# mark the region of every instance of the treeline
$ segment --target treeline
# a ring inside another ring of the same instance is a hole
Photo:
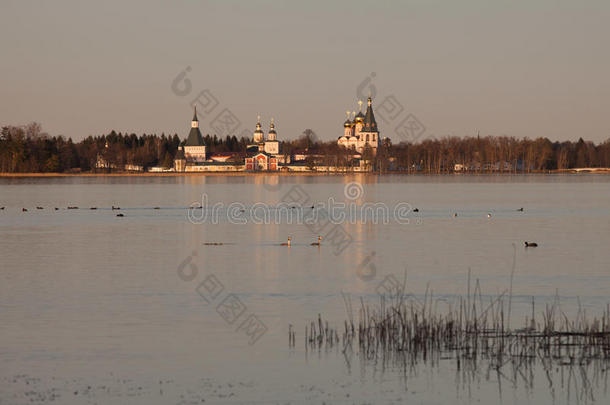
[[[610,167],[610,139],[598,144],[580,139],[576,141],[552,142],[547,138],[539,138],[533,139],[502,136],[498,137],[486,136],[487,137],[475,136],[471,137],[447,137],[440,139],[427,139],[415,144],[404,141],[396,145],[384,145],[378,156],[378,166],[383,168],[389,156],[394,158],[397,169],[409,171],[418,170],[430,173],[453,172],[460,164],[465,171],[531,172],[591,167]]]
[[[580,139],[576,141],[552,142],[546,138],[529,139],[529,138],[518,139],[514,137],[475,136],[471,137],[447,137],[439,139],[425,139],[418,143],[404,142],[393,144],[387,138],[383,140],[376,156],[368,148],[361,154],[365,161],[369,161],[373,169],[380,172],[389,171],[435,173],[448,173],[456,171],[481,172],[534,172],[580,168],[610,167],[610,139],[598,144]],[[306,144],[309,151],[318,158],[316,163],[348,168],[356,163],[349,152],[337,146],[336,142],[326,142],[312,141],[312,137],[305,132],[296,142],[301,148]]]
[[[123,168],[127,165],[141,166],[145,169],[156,166],[168,168],[173,167],[173,162],[178,146],[184,142],[177,134],[169,135],[144,134],[139,136],[135,134],[125,134],[112,131],[108,135],[90,136],[77,143],[62,136],[51,136],[43,131],[37,122],[24,126],[3,126],[0,135],[0,172],[12,173],[27,172],[58,172],[91,171],[100,170],[98,162],[103,161],[108,168]],[[210,153],[244,151],[249,141],[246,137],[238,140],[235,136],[227,136],[224,140],[214,136],[205,135],[204,139]]]
[[[373,169],[379,172],[393,171],[435,173],[448,173],[458,170],[480,172],[527,172],[590,167],[610,167],[610,139],[598,144],[580,139],[575,142],[552,142],[546,138],[533,139],[508,137],[447,137],[440,139],[426,139],[416,143],[404,142],[393,144],[386,138],[375,156],[369,148],[362,153],[362,158]],[[127,165],[137,165],[145,169],[157,166],[169,168],[173,166],[173,162],[178,146],[185,142],[176,135],[150,134],[137,135],[112,131],[107,135],[91,136],[77,143],[62,136],[51,136],[43,131],[39,124],[34,123],[24,126],[2,126],[0,137],[0,172],[55,172],[94,171],[100,169],[100,158],[107,164],[105,170],[121,170]],[[359,164],[353,152],[338,146],[335,141],[320,141],[312,130],[307,129],[299,138],[282,142],[281,149],[285,155],[300,153],[309,155],[307,161],[311,166],[322,165],[348,169]],[[244,153],[251,139],[243,137],[229,136],[223,138],[207,135],[204,138],[209,153],[237,152]]]

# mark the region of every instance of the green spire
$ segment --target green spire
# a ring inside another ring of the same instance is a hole
[[[378,132],[378,129],[376,121],[374,115],[372,105],[372,100],[370,96],[367,101],[367,109],[364,118],[363,122],[364,124],[363,128],[363,132]]]

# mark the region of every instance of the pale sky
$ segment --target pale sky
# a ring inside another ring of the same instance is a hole
[[[546,136],[552,140],[575,140],[581,137],[598,142],[610,138],[610,1],[553,1],[429,0],[396,2],[364,1],[335,2],[311,1],[288,2],[256,1],[0,1],[0,125],[18,125],[37,120],[49,134],[71,136],[76,140],[110,131],[188,134],[192,115],[191,102],[206,88],[216,101],[203,102],[211,112],[201,118],[202,133],[210,133],[214,118],[234,114],[236,133],[254,131],[257,115],[261,114],[265,130],[274,116],[279,139],[294,138],[310,127],[324,140],[335,139],[342,134],[345,111],[357,109],[357,98],[373,93],[375,107],[391,96],[403,106],[385,114],[400,113],[384,122],[377,116],[381,134],[399,142],[395,127],[411,113],[427,128],[423,136],[476,135]],[[172,91],[172,82],[187,67],[190,90],[178,79]]]

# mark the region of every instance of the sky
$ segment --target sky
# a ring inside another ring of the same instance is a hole
[[[312,129],[322,141],[342,136],[346,112],[358,109],[357,101],[372,96],[381,135],[396,141],[448,136],[499,135],[534,138],[541,136],[556,141],[584,139],[599,142],[610,138],[609,110],[610,102],[610,1],[546,1],[435,0],[326,2],[322,1],[55,1],[1,0],[0,9],[0,125],[22,125],[36,120],[51,135],[65,135],[77,140],[115,130],[130,133],[177,133],[184,139],[189,132],[193,103],[199,106],[202,133],[252,135],[259,114],[266,130],[273,116],[280,140],[298,137],[305,129]]]

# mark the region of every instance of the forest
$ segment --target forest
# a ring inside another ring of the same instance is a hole
[[[480,172],[541,172],[590,167],[610,167],[610,139],[597,144],[586,140],[553,142],[543,136],[535,139],[502,136],[468,136],[464,137],[445,137],[438,139],[424,139],[416,143],[406,142],[392,143],[388,138],[384,139],[376,155],[370,150],[364,150],[362,158],[377,172],[438,173],[451,173],[457,171]],[[96,166],[100,156],[113,167],[103,171],[122,171],[125,165],[137,165],[145,170],[152,167],[171,168],[178,146],[185,142],[176,134],[169,135],[122,133],[113,131],[104,135],[89,136],[78,142],[62,136],[52,136],[44,132],[40,124],[33,123],[23,126],[3,126],[0,135],[0,173],[72,173],[101,171]],[[289,156],[295,152],[308,155],[308,162],[312,165],[325,165],[349,169],[354,163],[354,153],[337,145],[335,141],[320,141],[313,130],[307,128],[298,138],[281,142],[282,153]],[[229,136],[222,138],[206,135],[204,139],[209,153],[234,152],[237,159],[242,158],[251,139],[243,137]]]

